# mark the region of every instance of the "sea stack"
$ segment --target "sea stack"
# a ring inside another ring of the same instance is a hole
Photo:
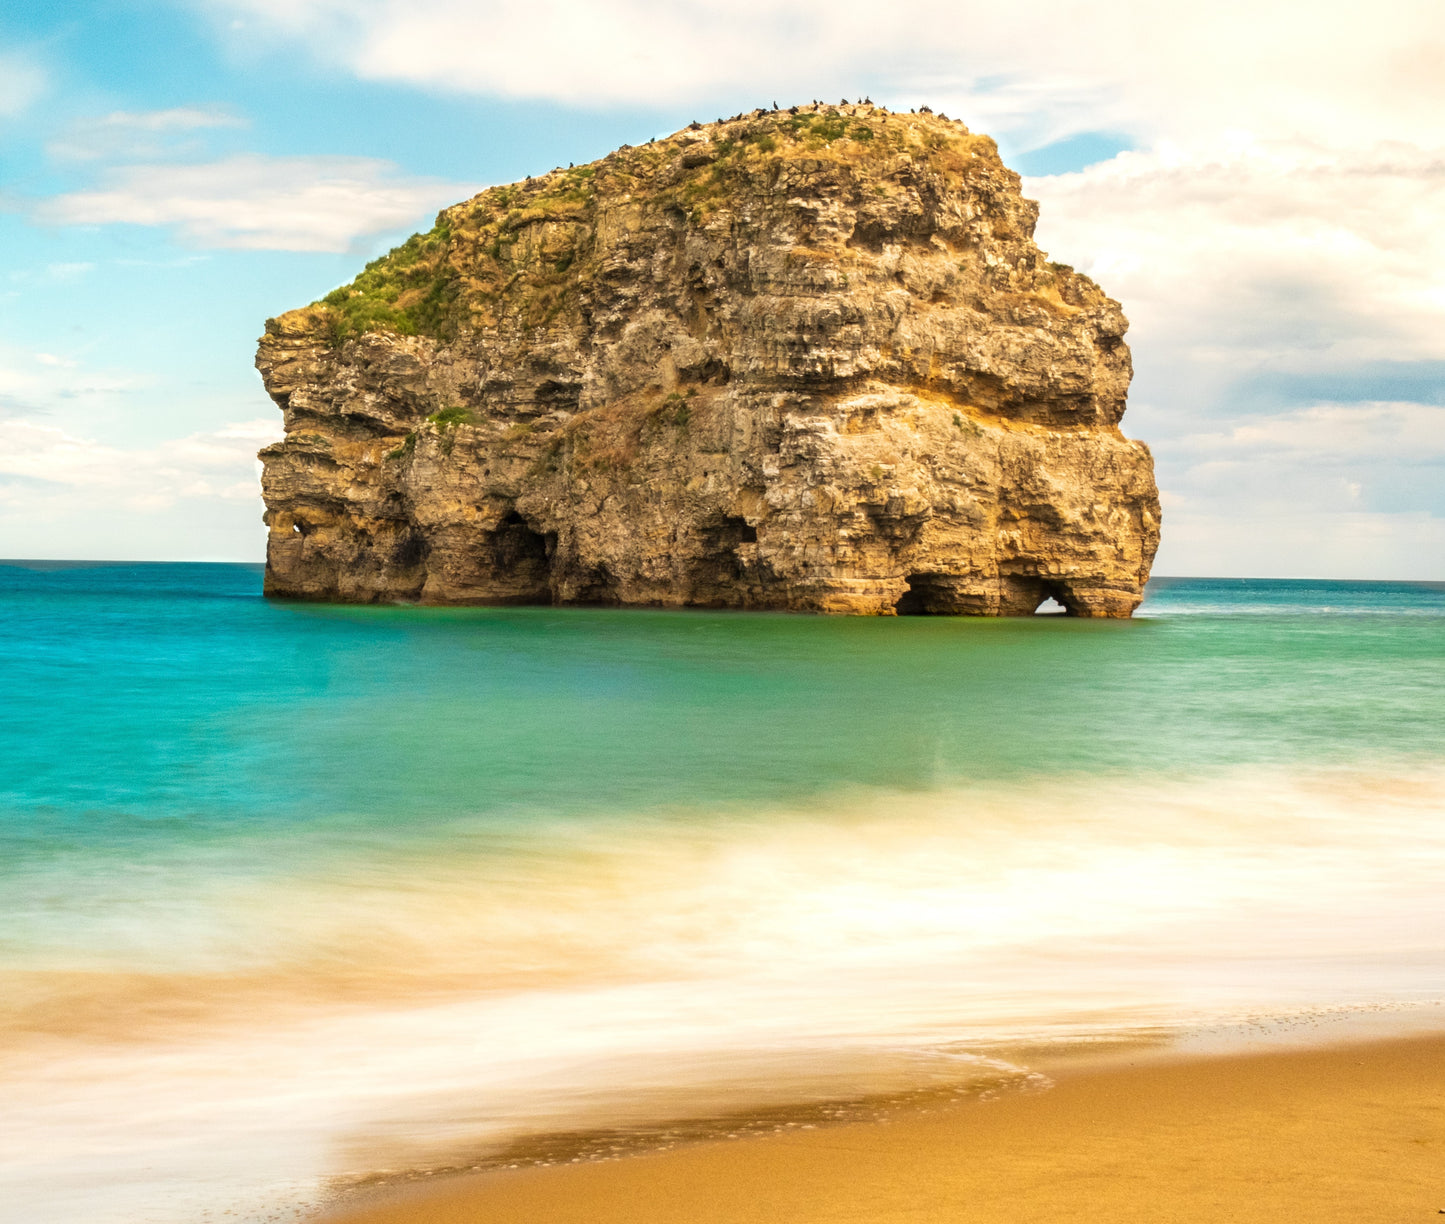
[[[988,138],[935,114],[897,114],[863,104],[752,112],[483,193],[440,214],[432,231],[412,238],[319,302],[267,321],[256,364],[285,418],[286,439],[261,451],[269,541],[265,588],[271,596],[349,602],[604,604],[779,609],[835,613],[1030,614],[1049,596],[1074,615],[1127,617],[1139,603],[1159,538],[1159,503],[1148,448],[1119,432],[1131,371],[1123,310],[1086,276],[1047,260],[1032,240],[1037,211]]]

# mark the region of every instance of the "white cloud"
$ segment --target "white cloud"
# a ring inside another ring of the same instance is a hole
[[[430,212],[476,192],[475,186],[398,175],[393,164],[375,159],[335,156],[272,157],[241,155],[200,165],[139,165],[107,170],[99,187],[56,196],[41,203],[33,212],[38,220],[59,225],[96,225],[118,223],[174,227],[183,241],[194,246],[342,252],[365,235],[413,224]]]
[[[1174,509],[1165,506],[1166,529],[1154,569],[1156,575],[1233,576],[1383,580],[1440,580],[1445,577],[1445,518],[1423,512],[1375,513],[1283,509],[1253,513],[1214,507],[1203,513],[1192,508]]]
[[[1249,513],[1272,515],[1353,511],[1387,513],[1415,512],[1445,516],[1445,406],[1412,403],[1326,404],[1227,422],[1220,427],[1167,440],[1159,449],[1161,473],[1171,493],[1170,507],[1196,514],[1213,513],[1226,517]]]
[[[1315,464],[1356,464],[1407,457],[1411,463],[1445,463],[1445,404],[1375,403],[1318,405],[1255,419],[1238,420],[1223,429],[1189,435],[1184,441],[1200,459],[1240,458],[1261,462],[1304,461]]]
[[[0,556],[143,559],[258,560],[265,554],[256,449],[280,435],[279,417],[240,422],[143,446],[114,445],[40,419],[0,420]]]
[[[215,424],[140,441],[136,436],[158,391],[154,377],[123,370],[91,371],[72,355],[28,352],[0,344],[0,556],[257,560],[264,554],[257,450],[282,434],[279,415],[250,416],[255,396],[237,397],[227,422],[227,406],[212,402],[187,404],[189,417],[205,413]]]
[[[72,280],[85,275],[95,270],[96,266],[93,262],[78,261],[53,263],[47,265],[46,272],[51,279],[65,281]]]
[[[206,254],[193,254],[163,259],[118,258],[113,261],[117,267],[141,267],[170,269],[188,267],[209,261],[212,257]]]
[[[63,160],[131,159],[159,157],[194,150],[197,146],[189,138],[198,132],[212,129],[245,127],[245,121],[225,111],[212,108],[182,107],[145,112],[116,111],[106,115],[72,122],[63,135],[46,146],[49,156]]]
[[[25,112],[45,91],[47,84],[46,74],[38,65],[23,55],[13,52],[0,52],[0,119],[15,117]]]
[[[1351,150],[1242,136],[1193,147],[1169,143],[1151,152],[1129,152],[1075,174],[1027,180],[1026,189],[1041,200],[1040,243],[1056,257],[1087,271],[1124,303],[1135,326],[1131,341],[1191,362],[1238,368],[1267,361],[1287,364],[1445,358],[1445,293],[1437,273],[1445,259],[1445,151],[1392,142]]]
[[[61,408],[73,413],[96,412],[106,413],[113,410],[119,397],[132,395],[146,388],[155,380],[129,371],[95,371],[82,368],[73,357],[47,352],[25,353],[8,346],[0,346],[0,420],[47,414]]]
[[[1273,134],[1433,140],[1445,101],[1445,75],[1437,71],[1445,46],[1445,17],[1435,0],[1385,0],[1372,6],[1329,0],[1305,8],[1294,0],[1224,0],[1202,7],[1127,0],[1087,5],[1068,0],[1006,6],[981,0],[897,0],[884,8],[872,0],[402,0],[197,0],[233,38],[232,17],[352,70],[359,77],[507,97],[543,99],[577,105],[677,105],[723,99],[728,109],[839,91],[939,102],[967,118],[990,113],[987,95],[1001,86],[1006,105],[993,108],[993,120],[1033,129],[1038,137],[1121,124],[1139,135],[1200,133],[1242,125]]]
[[[1445,572],[1445,406],[1414,403],[1319,404],[1260,417],[1239,418],[1155,446],[1164,492],[1164,539],[1156,568],[1158,573],[1441,579]]]
[[[36,484],[56,486],[68,497],[79,491],[88,499],[147,512],[167,510],[183,499],[201,497],[251,501],[259,509],[259,485],[256,474],[256,450],[281,436],[280,419],[251,420],[163,441],[147,447],[115,446],[72,432],[43,420],[19,418],[0,422],[0,477],[22,478],[24,486],[0,484],[0,499],[19,504],[34,504]]]
[[[1126,306],[1138,377],[1125,427],[1151,442],[1166,500],[1159,572],[1437,578],[1445,575],[1445,407],[1427,402],[1298,402],[1299,388],[1356,390],[1388,368],[1415,368],[1424,383],[1445,357],[1445,300],[1437,270],[1445,263],[1445,157],[1440,150],[1392,141],[1351,148],[1237,134],[1125,153],[1078,173],[1025,181],[1026,192],[1041,199],[1040,244],[1054,257],[1086,270]]]

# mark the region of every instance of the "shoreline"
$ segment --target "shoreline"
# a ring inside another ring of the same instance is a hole
[[[1065,1058],[1036,1064],[1054,1083],[1048,1090],[959,1099],[942,1093],[885,1106],[876,1118],[738,1132],[738,1138],[681,1136],[674,1146],[624,1152],[618,1156],[426,1178],[352,1191],[309,1218],[327,1224],[459,1224],[463,1221],[611,1224],[755,1224],[786,1219],[792,1224],[926,1224],[967,1218],[971,1224],[1013,1224],[1068,1215],[1105,1222],[1229,1220],[1245,1224],[1294,1218],[1348,1224],[1422,1218],[1445,1209],[1445,1030],[1424,1034],[1208,1054],[1142,1048],[1087,1062]]]

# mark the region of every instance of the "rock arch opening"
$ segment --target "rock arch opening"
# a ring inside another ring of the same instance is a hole
[[[894,612],[901,616],[926,616],[993,615],[1012,616],[1049,615],[1077,615],[1077,609],[1066,590],[1060,585],[1031,576],[1003,576],[993,581],[939,573],[916,573],[905,576],[906,587],[894,604]]]
[[[1077,615],[1076,605],[1064,588],[1058,584],[1050,582],[1040,582],[1036,585],[1032,598],[1034,616],[1072,616]]]

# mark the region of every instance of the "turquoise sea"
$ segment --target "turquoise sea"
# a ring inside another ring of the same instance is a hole
[[[1122,1036],[1249,1032],[1261,1023],[1305,1033],[1341,1015],[1445,1023],[1445,584],[1157,579],[1134,621],[810,618],[790,615],[529,608],[326,607],[264,602],[258,566],[0,563],[0,1156],[0,1219],[76,1223],[281,1219],[321,1197],[336,1177],[480,1164],[527,1137],[585,1130],[652,1132],[669,1120],[815,1107],[926,1086],[1034,1084],[1026,1051]]]

